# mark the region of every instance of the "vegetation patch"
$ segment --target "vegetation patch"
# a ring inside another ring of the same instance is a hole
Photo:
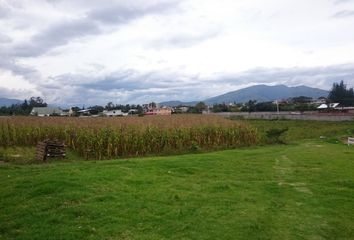
[[[6,162],[19,163],[31,163],[35,162],[35,148],[33,147],[0,147],[0,161]]]
[[[190,115],[179,115],[177,116],[153,116],[141,118],[137,117],[124,118],[67,118],[53,117],[49,118],[27,117],[9,117],[0,119],[0,146],[6,147],[11,146],[35,146],[38,142],[48,138],[64,141],[69,148],[85,158],[98,159],[108,159],[122,157],[131,157],[151,155],[182,153],[230,148],[253,145],[258,143],[259,138],[256,130],[247,124],[233,121],[214,116]]]
[[[307,139],[321,139],[336,138],[352,136],[354,137],[353,126],[353,122],[338,122],[316,121],[290,120],[247,120],[246,122],[257,129],[258,133],[260,134],[261,142],[266,143],[270,141],[267,136],[267,132],[271,131],[271,129],[288,129],[286,132],[282,133],[281,140],[289,143]]]
[[[286,128],[282,128],[280,129],[276,128],[272,128],[268,130],[265,132],[267,139],[269,143],[284,143],[284,142],[281,138],[284,133],[288,131],[288,130],[287,126]]]

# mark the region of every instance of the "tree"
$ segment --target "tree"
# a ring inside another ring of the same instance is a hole
[[[214,104],[212,108],[212,111],[215,112],[228,112],[230,111],[230,107],[224,103],[222,104]]]
[[[151,109],[155,109],[157,106],[158,105],[154,102],[152,102],[148,104],[149,108]]]
[[[105,105],[105,109],[109,111],[114,109],[114,104],[112,102],[108,102],[106,106]]]
[[[243,109],[242,107],[242,111],[246,111],[250,113],[256,111],[256,107],[257,101],[255,100],[249,100],[246,104],[245,102]]]
[[[305,103],[311,103],[312,99],[311,97],[301,96],[297,97],[295,97],[290,100],[294,103],[304,104]]]
[[[329,99],[333,102],[335,102],[339,103],[343,106],[349,106],[354,105],[354,93],[353,88],[347,89],[346,83],[345,85],[343,81],[342,80],[339,84],[334,82],[331,91],[329,92],[328,99]]]
[[[28,100],[23,100],[25,101],[21,104],[12,104],[12,105],[7,107],[5,106],[1,107],[0,110],[0,115],[28,115],[31,111],[33,107],[46,107],[47,105],[43,100],[42,98],[38,97],[32,97]]]
[[[256,107],[257,111],[277,111],[277,109],[276,105],[272,102],[259,102],[261,103],[256,103],[255,109]]]
[[[40,97],[31,97],[29,101],[29,106],[32,107],[47,107],[47,103],[45,103],[43,99]]]
[[[200,102],[196,104],[195,107],[195,108],[198,113],[202,113],[202,111],[207,109],[207,107],[205,103],[204,102]]]
[[[78,113],[81,109],[81,108],[77,106],[74,106],[70,108],[70,112],[71,116],[79,116],[79,113]]]
[[[311,106],[309,104],[305,103],[299,103],[295,105],[295,109],[301,112],[302,113],[305,111],[311,110]]]
[[[144,110],[142,106],[141,105],[138,105],[136,106],[137,112],[135,113],[139,114],[143,114]]]
[[[96,115],[102,112],[103,112],[104,108],[104,107],[97,105],[89,107],[90,111],[91,114]]]

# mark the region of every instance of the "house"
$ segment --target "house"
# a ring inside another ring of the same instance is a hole
[[[85,116],[91,116],[91,112],[90,114],[91,109],[83,109],[81,110],[80,110],[76,112],[80,117]]]
[[[157,115],[171,115],[172,113],[172,109],[169,107],[166,107],[162,108],[158,108],[157,111]]]
[[[329,104],[322,104],[316,108],[319,110],[328,110],[337,108],[339,105],[339,103],[331,103]]]
[[[104,110],[103,113],[104,116],[112,117],[119,116],[126,116],[127,114],[122,112],[121,110],[113,110],[107,111],[109,110]]]
[[[317,99],[312,101],[312,104],[318,104],[319,105],[324,104],[328,101],[327,98],[323,97],[321,97]]]
[[[176,107],[172,110],[176,113],[187,113],[189,109],[189,107],[187,106],[179,106],[177,107]]]
[[[133,115],[138,113],[138,109],[131,109],[128,111],[128,115]]]
[[[354,114],[354,107],[346,107],[342,106],[338,103],[332,103],[328,104],[322,104],[317,108],[319,111],[320,112],[335,112],[339,113]]]
[[[61,111],[63,112],[59,115],[62,116],[70,116],[70,110],[68,109],[66,109]]]
[[[171,115],[172,113],[172,109],[169,107],[164,107],[162,108],[154,108],[150,109],[145,112],[145,115]]]
[[[54,107],[34,107],[31,112],[30,115],[35,116],[42,116],[40,117],[49,116],[60,116],[62,114],[62,110],[60,108]]]

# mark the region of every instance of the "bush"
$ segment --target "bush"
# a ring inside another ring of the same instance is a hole
[[[267,142],[268,141],[270,143],[284,143],[284,142],[281,138],[285,132],[287,132],[289,130],[286,126],[286,128],[273,128],[266,131]]]
[[[200,148],[197,142],[193,141],[191,144],[190,149],[190,151],[194,152],[198,152],[200,149]]]

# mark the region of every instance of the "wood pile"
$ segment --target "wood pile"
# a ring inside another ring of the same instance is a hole
[[[42,161],[46,161],[47,157],[65,157],[66,155],[66,147],[64,143],[58,140],[50,140],[48,139],[41,142],[38,142],[37,147],[37,160]]]

